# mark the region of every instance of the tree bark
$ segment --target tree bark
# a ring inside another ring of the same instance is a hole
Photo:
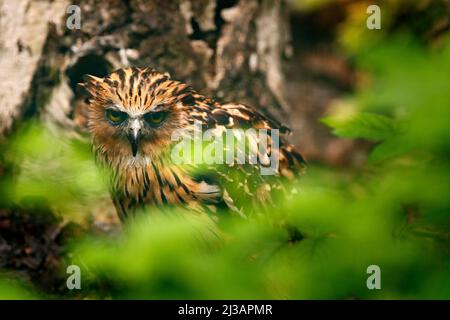
[[[114,0],[107,1],[93,0],[80,1],[20,0],[16,1],[0,0],[0,89],[0,135],[6,135],[20,119],[36,116],[47,122],[54,123],[73,131],[84,126],[83,100],[76,88],[84,74],[103,76],[114,70],[128,65],[153,68],[170,74],[172,78],[189,83],[199,92],[222,101],[234,101],[248,104],[286,123],[290,108],[286,98],[282,62],[289,45],[289,32],[286,6],[282,0]],[[69,15],[66,10],[71,3],[81,7],[81,29],[71,30],[65,26]]]

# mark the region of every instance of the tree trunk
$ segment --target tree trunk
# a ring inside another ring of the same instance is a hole
[[[189,83],[199,92],[222,101],[233,101],[246,103],[286,123],[289,106],[286,99],[282,63],[283,57],[288,50],[289,33],[286,8],[282,0],[112,0],[108,1],[92,0],[79,1],[23,0],[14,1],[0,0],[0,89],[0,135],[4,135],[11,131],[19,119],[36,116],[45,121],[73,130],[84,127],[83,101],[76,89],[84,74],[103,76],[115,69],[129,65],[144,67],[148,66],[170,74],[172,78]],[[65,11],[71,3],[81,7],[81,28],[72,30],[65,25],[70,14]]]

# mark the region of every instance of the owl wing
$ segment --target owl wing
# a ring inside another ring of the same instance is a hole
[[[226,160],[228,150],[224,150],[224,161],[220,164],[196,166],[194,176],[197,180],[212,187],[206,190],[216,189],[216,197],[214,201],[221,204],[228,209],[241,215],[247,215],[256,208],[265,209],[274,205],[274,198],[287,192],[287,182],[299,176],[305,168],[305,162],[301,155],[286,140],[286,136],[290,133],[289,129],[275,120],[263,115],[251,107],[241,104],[219,104],[209,100],[201,100],[193,108],[190,113],[191,125],[195,121],[200,121],[204,130],[209,129],[217,135],[225,135],[228,129],[241,129],[240,138],[245,140],[243,151],[238,144],[231,153],[232,161]],[[238,158],[244,154],[245,163],[240,163]],[[242,131],[247,134],[242,137]],[[259,147],[263,142],[263,148]],[[253,156],[253,162],[249,158]],[[260,133],[265,133],[262,137]],[[228,147],[227,143],[224,148]]]

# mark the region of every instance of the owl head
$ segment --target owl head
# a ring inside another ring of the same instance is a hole
[[[161,154],[171,143],[171,137],[175,130],[183,129],[188,124],[189,108],[194,102],[193,93],[188,85],[172,80],[166,75],[149,68],[144,69],[136,68],[124,68],[116,71],[103,78],[87,75],[83,84],[81,84],[88,96],[88,127],[92,137],[95,151],[108,163],[113,164],[119,162],[135,162],[141,159],[151,159]]]

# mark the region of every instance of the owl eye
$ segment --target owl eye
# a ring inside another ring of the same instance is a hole
[[[115,124],[119,124],[123,122],[128,117],[126,113],[111,109],[107,109],[105,113],[106,114],[106,118]]]
[[[153,126],[161,124],[165,119],[167,115],[167,113],[163,111],[159,111],[161,112],[155,112],[147,113],[144,117],[145,120],[148,124]]]

